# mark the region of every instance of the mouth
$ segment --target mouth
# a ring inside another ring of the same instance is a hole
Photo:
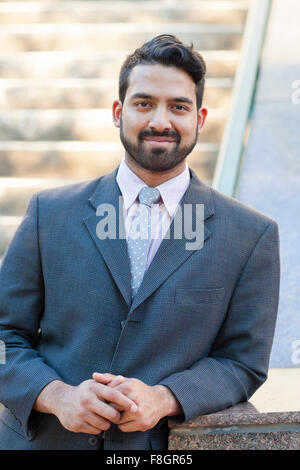
[[[153,146],[159,147],[164,146],[168,146],[174,143],[176,143],[176,141],[174,138],[166,137],[150,136],[152,137],[145,137],[143,140],[149,143]]]

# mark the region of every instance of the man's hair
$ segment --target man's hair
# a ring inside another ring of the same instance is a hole
[[[188,46],[182,43],[179,39],[172,35],[163,34],[155,37],[138,48],[130,55],[126,59],[121,68],[119,78],[119,99],[123,104],[128,86],[129,75],[134,67],[141,64],[160,64],[164,66],[172,66],[184,70],[192,79],[196,86],[196,95],[197,109],[201,108],[205,81],[206,65],[201,55],[193,49],[193,45]]]

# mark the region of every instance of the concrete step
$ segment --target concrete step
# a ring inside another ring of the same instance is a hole
[[[24,141],[58,141],[62,140],[73,141],[102,141],[104,142],[119,141],[119,130],[113,125],[111,109],[85,109],[83,110],[2,110],[0,114],[0,141],[8,141],[13,140]],[[210,109],[201,137],[201,142],[220,142],[222,135],[226,117],[226,112],[220,109]]]
[[[211,184],[215,164],[230,101],[233,78],[237,67],[244,25],[250,1],[238,0],[227,1],[217,0],[106,1],[59,1],[55,0],[19,2],[0,0],[0,109],[0,262],[5,250],[21,220],[31,195],[45,188],[63,185],[96,177],[114,169],[119,163],[124,151],[119,138],[119,130],[112,124],[111,103],[117,96],[117,81],[121,65],[127,55],[144,42],[159,34],[167,33],[174,34],[187,43],[191,42],[203,54],[208,70],[204,103],[209,109],[207,123],[193,152],[188,158],[189,165],[206,184]]]
[[[5,251],[15,232],[17,228],[21,221],[21,217],[1,217],[0,215],[0,260],[3,256]]]
[[[13,52],[28,51],[67,50],[86,51],[124,51],[133,50],[138,46],[156,35],[167,33],[176,35],[185,42],[193,42],[195,48],[212,50],[219,49],[231,50],[240,48],[243,29],[243,24],[210,24],[196,23],[192,24],[186,23],[141,23],[137,24],[125,23],[46,24],[39,24],[1,25],[0,33],[1,51]]]
[[[209,23],[244,23],[249,5],[249,1],[209,1],[204,1],[167,2],[157,1],[77,1],[55,2],[0,2],[0,24],[49,23],[95,23],[98,19],[102,22],[153,22],[157,23],[164,22],[187,22],[192,23],[196,22]]]
[[[24,109],[28,108],[47,109],[67,109],[100,108],[111,108],[113,100],[118,99],[118,81],[115,79],[62,79],[58,80],[32,79],[0,79],[0,89],[5,90],[5,98],[0,103],[0,107],[10,109]],[[230,100],[233,80],[229,78],[206,79],[205,104],[208,108],[228,108]]]
[[[57,178],[58,174],[61,178],[88,179],[111,171],[119,164],[124,152],[124,147],[119,143],[113,142],[0,142],[0,177],[50,178]],[[218,150],[218,144],[212,143],[205,143],[199,142],[188,158],[189,164],[200,171],[203,179],[212,179],[213,172]],[[4,210],[3,203],[0,208],[0,214],[9,215],[11,208],[11,204]]]
[[[1,47],[0,56],[0,77],[3,79],[57,79],[74,78],[105,79],[118,78],[120,69],[123,62],[130,51],[122,52],[115,51],[105,52],[95,52],[89,51],[85,52],[71,51],[29,52],[19,52],[6,53]],[[207,77],[232,77],[235,73],[239,57],[239,52],[234,50],[202,50],[201,52],[207,64]]]
[[[5,178],[0,178],[0,258],[2,257],[17,228],[21,221],[30,198],[34,193],[43,189],[64,185],[76,182],[76,180],[64,179],[45,179]],[[1,211],[3,205],[6,209],[6,213],[10,215],[3,215]],[[9,206],[10,204],[10,210],[8,213]]]
[[[13,224],[14,218],[22,217],[24,215],[26,207],[31,196],[36,192],[45,189],[75,183],[79,179],[61,178],[29,178],[7,177],[0,177],[0,220],[3,216],[2,222],[9,226]]]

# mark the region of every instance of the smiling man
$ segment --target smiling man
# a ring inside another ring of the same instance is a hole
[[[120,94],[122,99],[113,103],[114,122],[116,126],[120,126],[120,137],[126,152],[126,162],[133,168],[145,170],[158,176],[158,184],[179,174],[184,170],[186,156],[190,154],[197,142],[198,135],[204,123],[207,112],[206,108],[200,108],[197,102],[196,85],[192,78],[186,71],[173,66],[165,66],[161,64],[141,64],[134,67],[128,79],[128,86],[124,99],[122,95],[122,87]],[[204,66],[202,71],[204,79]]]
[[[120,165],[111,173],[87,182],[39,192],[32,197],[25,216],[5,255],[0,272],[0,339],[6,347],[6,363],[0,366],[0,400],[5,406],[0,423],[0,449],[166,449],[168,444],[168,419],[184,422],[199,415],[214,412],[248,399],[266,379],[277,313],[279,285],[279,255],[278,228],[275,221],[204,184],[187,165],[187,158],[195,145],[205,123],[207,111],[202,105],[205,65],[201,55],[173,36],[161,35],[146,43],[127,58],[120,72],[119,99],[113,103],[113,121],[118,128],[125,153]],[[200,204],[204,209],[204,238],[191,249],[186,249],[187,231],[177,237],[173,231],[177,214],[192,206],[192,224],[197,227],[197,208]],[[99,207],[118,208],[120,197],[123,205],[117,222],[125,231],[126,237],[98,237]],[[155,206],[159,208],[160,216],[156,225],[152,223]]]

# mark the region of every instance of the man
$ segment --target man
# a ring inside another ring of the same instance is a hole
[[[94,180],[38,193],[32,197],[24,219],[6,253],[0,273],[0,309],[1,339],[6,344],[6,364],[0,365],[1,383],[0,400],[6,407],[1,417],[0,447],[6,449],[167,449],[168,419],[183,422],[199,415],[217,411],[249,398],[266,379],[278,305],[279,273],[278,228],[273,220],[203,184],[187,166],[186,159],[194,147],[205,122],[207,111],[202,105],[205,65],[199,54],[172,36],[162,35],[145,44],[125,60],[120,75],[119,99],[113,103],[113,118],[125,150],[125,158],[114,172]],[[193,207],[191,226],[175,236],[175,222],[186,207]],[[110,209],[118,209],[121,196],[121,216],[116,217],[116,230],[104,229]],[[151,224],[155,205],[161,210],[157,224]],[[197,206],[204,209],[204,231],[201,227]],[[151,234],[149,238],[135,235],[144,231]],[[194,233],[196,240],[188,246]],[[199,238],[194,230],[204,234]]]

